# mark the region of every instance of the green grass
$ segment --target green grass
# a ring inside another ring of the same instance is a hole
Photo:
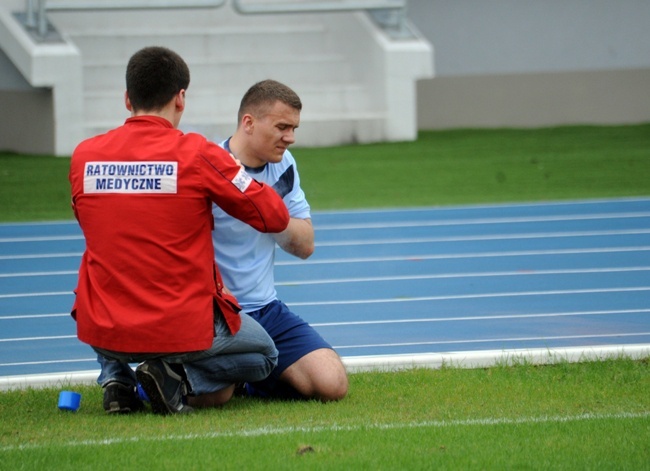
[[[161,417],[150,414],[110,417],[101,410],[101,388],[90,386],[75,387],[84,395],[79,413],[56,411],[57,389],[11,391],[0,394],[0,469],[96,469],[120,457],[132,469],[515,469],[650,469],[650,363],[621,358],[580,364],[562,362],[552,366],[536,366],[522,362],[485,369],[417,369],[394,373],[358,373],[351,376],[350,396],[339,403],[295,402],[268,402],[247,398],[235,398],[221,410],[204,410],[190,416]]]
[[[68,173],[70,162],[70,158],[57,158],[50,156],[30,156],[14,154],[0,154],[0,221],[25,221],[58,220],[70,219],[74,217],[71,209],[70,188],[68,180]]]
[[[568,127],[528,130],[470,130],[422,132],[417,142],[317,149],[296,152],[304,188],[315,208],[319,209],[418,206],[638,196],[650,194],[650,125],[622,127]]]
[[[643,196],[650,195],[650,124],[632,126],[590,126],[519,130],[467,130],[422,132],[416,142],[294,149],[301,175],[301,183],[314,210],[490,203]],[[70,159],[44,156],[27,156],[0,154],[0,221],[60,220],[72,218],[67,175]]]
[[[396,373],[359,373],[351,376],[350,396],[339,403],[273,402],[236,398],[222,409],[201,411],[189,417],[162,417],[146,414],[110,418],[102,411],[100,387],[74,385],[83,395],[81,411],[73,414],[56,410],[57,393],[64,387],[0,392],[0,469],[96,469],[111,468],[154,469],[511,469],[650,469],[650,367],[648,361],[616,360],[539,367],[522,362],[485,369],[412,370]],[[650,196],[650,125],[605,127],[568,127],[531,130],[470,130],[423,132],[416,142],[295,150],[303,185],[314,210],[468,204],[643,196]],[[0,222],[72,219],[67,178],[69,158],[0,154]]]

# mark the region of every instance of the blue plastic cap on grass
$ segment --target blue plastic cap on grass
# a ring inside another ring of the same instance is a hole
[[[61,391],[59,395],[58,408],[62,410],[75,412],[80,408],[81,394],[71,391]]]

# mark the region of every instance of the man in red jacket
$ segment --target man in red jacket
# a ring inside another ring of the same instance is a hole
[[[73,315],[77,322],[77,337],[110,361],[143,362],[134,373],[150,400],[154,412],[163,414],[190,411],[192,406],[218,405],[229,399],[236,383],[266,378],[277,362],[277,350],[264,330],[249,317],[241,313],[236,299],[225,290],[214,257],[211,234],[213,229],[212,202],[259,231],[277,233],[286,229],[289,219],[287,208],[273,189],[252,179],[230,154],[199,135],[177,130],[185,105],[185,95],[189,82],[189,70],[182,58],[168,48],[147,47],[134,54],[127,65],[125,104],[131,115],[121,127],[82,142],[72,154],[70,173],[73,210],[86,238],[86,249],[81,262]],[[132,394],[137,380],[133,378],[126,386]]]

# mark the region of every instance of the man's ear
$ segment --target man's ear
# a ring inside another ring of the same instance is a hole
[[[175,104],[177,111],[183,111],[185,107],[185,91],[183,88],[182,91],[181,89],[177,95],[176,94]]]
[[[125,105],[127,110],[131,112],[133,111],[132,108],[132,106],[127,91],[125,91],[124,96]]]
[[[242,118],[241,126],[246,133],[251,133],[253,129],[254,125],[254,120],[255,120],[253,116],[249,114],[245,114]]]

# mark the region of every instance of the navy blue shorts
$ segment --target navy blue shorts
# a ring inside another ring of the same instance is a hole
[[[307,354],[318,349],[327,348],[332,349],[331,345],[322,338],[313,327],[291,311],[283,302],[276,300],[259,310],[247,313],[260,323],[273,340],[279,353],[278,364],[268,379],[273,382],[291,365]]]

